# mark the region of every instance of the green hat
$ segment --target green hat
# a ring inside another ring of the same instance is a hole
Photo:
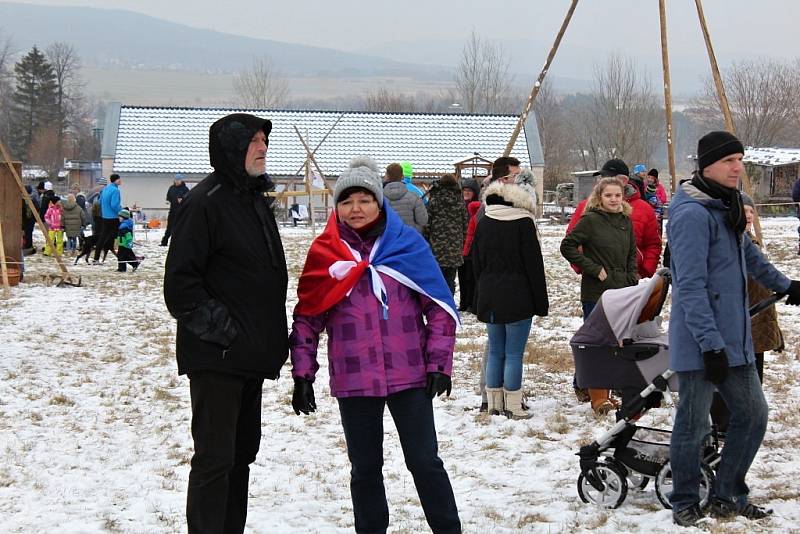
[[[123,209],[118,212],[118,216],[123,218],[125,219],[129,219],[131,215],[129,210],[125,209]]]
[[[403,176],[406,177],[412,177],[413,175],[413,168],[411,163],[407,161],[404,161],[400,163],[403,170]]]

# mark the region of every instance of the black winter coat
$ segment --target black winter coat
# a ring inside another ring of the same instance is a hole
[[[535,316],[548,316],[549,305],[543,260],[535,226],[532,218],[526,217],[509,220],[499,220],[489,215],[491,210],[487,208],[487,214],[478,222],[471,250],[471,255],[476,283],[473,307],[476,311],[477,317],[481,322],[506,324]],[[534,209],[532,197],[517,185],[495,183],[485,190],[487,206],[506,205],[533,213]]]
[[[211,126],[209,151],[214,172],[192,189],[180,205],[165,266],[164,293],[168,310],[177,320],[177,355],[179,374],[200,370],[210,370],[263,378],[275,379],[288,356],[288,330],[286,316],[287,271],[282,245],[275,220],[265,193],[273,186],[268,176],[249,177],[244,170],[244,159],[251,139],[259,129],[269,134],[271,122],[250,115],[236,114],[222,118]]]
[[[185,198],[189,191],[189,189],[182,181],[181,185],[171,185],[168,189],[166,196],[166,200],[170,203],[170,211],[176,210],[179,206],[183,198]]]

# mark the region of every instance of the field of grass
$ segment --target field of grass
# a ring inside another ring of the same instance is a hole
[[[82,72],[86,93],[105,101],[118,101],[128,105],[157,106],[231,106],[236,99],[232,84],[234,74],[207,74],[174,70],[135,70],[84,68]],[[425,82],[407,78],[364,77],[355,78],[308,77],[304,78],[289,78],[289,99],[323,99],[365,95],[368,91],[383,87],[390,87],[394,90],[411,94],[418,92],[438,93],[448,85],[440,82]]]

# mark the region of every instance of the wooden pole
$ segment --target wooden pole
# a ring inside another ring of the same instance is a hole
[[[344,117],[345,113],[342,113],[337,119],[313,150],[310,155],[315,155],[317,151],[340,121]],[[303,169],[303,165],[293,174],[295,175],[299,173]]]
[[[671,178],[671,189],[673,193],[677,187],[677,175],[675,165],[675,154],[673,140],[673,126],[670,69],[668,50],[667,25],[666,16],[665,0],[659,0],[659,5],[661,36],[662,64],[663,70],[666,125],[667,142],[669,171]]]
[[[5,161],[20,190],[22,197],[31,211],[46,241],[49,241],[54,252],[53,256],[58,266],[64,280],[72,282],[72,278],[62,260],[61,256],[56,252],[55,245],[55,241],[50,241],[47,228],[39,215],[38,210],[25,189],[22,180],[14,167],[11,163],[11,158],[4,144],[0,141],[0,155]]]
[[[311,185],[311,172],[309,159],[314,154],[309,154],[306,159],[305,170],[305,189],[308,195],[309,207],[309,218],[311,225],[312,237],[316,237],[315,220],[315,216],[314,197]],[[308,131],[306,131],[306,143],[308,139]]]
[[[0,272],[4,289],[4,297],[7,298],[10,296],[10,286],[8,278],[8,274],[5,256],[5,249],[3,241],[2,227],[2,223],[0,220]]]
[[[735,135],[735,128],[729,102],[724,87],[723,81],[719,69],[705,18],[701,0],[695,0],[698,15],[705,42],[717,93],[725,123],[726,130]],[[742,175],[742,184],[745,192],[755,200],[750,180],[745,168]],[[754,217],[753,225],[755,230],[756,238],[759,243],[763,243],[760,219],[756,210]]]
[[[504,152],[503,156],[509,156],[515,144],[519,134],[527,119],[529,113],[537,96],[546,75],[554,58],[561,41],[577,5],[578,0],[572,0],[570,7],[548,55],[545,63],[532,89],[531,93],[521,114]]]

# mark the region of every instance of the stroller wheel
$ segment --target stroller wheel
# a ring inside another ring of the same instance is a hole
[[[649,482],[650,478],[635,472],[628,470],[627,480],[629,488],[637,490],[644,490]]]
[[[672,508],[668,498],[673,489],[672,474],[669,461],[659,470],[655,480],[655,490],[659,500],[665,508],[670,509]],[[701,509],[705,509],[708,504],[711,492],[714,486],[715,476],[712,470],[705,462],[701,462],[700,484],[699,491],[700,501],[699,505]]]
[[[583,502],[611,509],[619,507],[627,496],[628,486],[623,470],[613,463],[595,463],[591,470],[585,476],[582,472],[578,477],[577,484],[578,494]]]

